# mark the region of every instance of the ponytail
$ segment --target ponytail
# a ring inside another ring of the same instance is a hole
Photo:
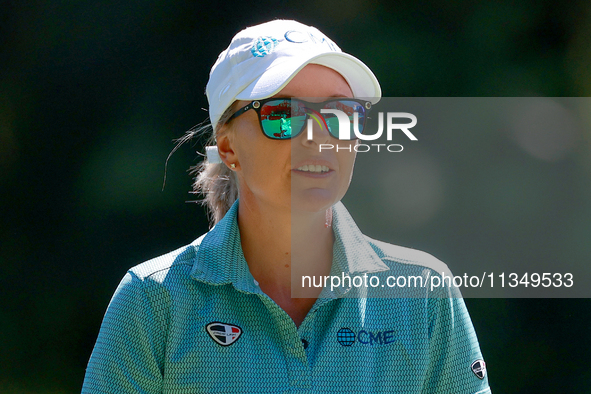
[[[222,219],[239,196],[238,180],[235,172],[230,170],[223,162],[217,163],[211,163],[205,159],[200,163],[190,168],[190,174],[195,176],[192,194],[203,194],[205,198],[199,202],[206,206],[210,222],[212,227]],[[231,104],[221,117],[215,129],[210,123],[203,126],[199,126],[189,131],[181,138],[175,150],[182,144],[195,137],[212,132],[205,146],[216,146],[216,136],[222,126],[225,124],[232,114],[232,106]]]

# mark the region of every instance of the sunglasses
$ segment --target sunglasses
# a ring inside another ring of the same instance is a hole
[[[352,126],[357,113],[358,132],[363,133],[365,126],[367,115],[371,107],[371,102],[352,98],[337,98],[317,103],[313,103],[297,99],[283,98],[269,98],[253,101],[237,111],[229,118],[228,122],[233,119],[252,109],[257,112],[263,134],[270,139],[285,140],[297,137],[306,127],[308,119],[315,114],[319,118],[324,120],[329,133],[335,138],[339,139],[339,120],[336,115],[328,113],[320,114],[321,109],[332,109],[342,111],[349,117]],[[356,139],[355,133],[351,133],[351,140]]]

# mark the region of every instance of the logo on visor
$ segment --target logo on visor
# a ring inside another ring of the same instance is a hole
[[[265,37],[260,37],[255,40],[251,49],[251,53],[252,53],[254,57],[263,57],[267,55],[273,51],[278,42],[277,40],[269,36]]]
[[[228,346],[236,342],[241,335],[242,331],[240,327],[233,325],[217,322],[212,322],[206,326],[206,331],[215,342],[223,346]]]

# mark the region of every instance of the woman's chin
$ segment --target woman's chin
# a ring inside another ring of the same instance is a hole
[[[311,213],[324,211],[340,200],[339,196],[334,191],[325,189],[321,189],[309,189],[298,192],[294,192],[292,188],[291,201],[291,205],[292,213],[303,212],[307,212]]]

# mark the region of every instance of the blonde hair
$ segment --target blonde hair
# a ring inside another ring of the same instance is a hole
[[[238,180],[236,174],[227,167],[223,162],[217,163],[210,163],[205,159],[195,166],[190,167],[189,171],[191,175],[195,175],[192,194],[201,194],[205,196],[199,202],[207,208],[210,224],[212,227],[222,219],[233,204],[239,197]],[[220,133],[222,126],[226,123],[233,113],[233,107],[231,104],[223,114],[215,127],[209,123],[203,125],[199,125],[190,130],[182,137],[178,140],[176,145],[171,154],[181,145],[190,140],[197,137],[209,134],[211,132],[205,146],[216,146],[216,138]]]

